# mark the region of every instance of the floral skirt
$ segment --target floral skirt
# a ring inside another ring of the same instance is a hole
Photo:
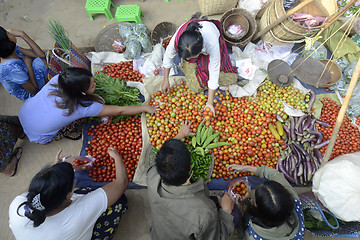
[[[122,216],[128,208],[127,201],[125,194],[123,194],[118,201],[106,210],[97,220],[94,226],[93,231],[92,240],[109,240],[113,239],[119,225]],[[85,194],[94,190],[96,190],[92,188],[88,187],[86,188],[82,188],[75,191],[75,193],[80,194]]]
[[[3,171],[6,167],[9,162],[10,162],[13,150],[14,147],[18,139],[23,133],[23,129],[17,116],[6,116],[0,115],[0,171]]]

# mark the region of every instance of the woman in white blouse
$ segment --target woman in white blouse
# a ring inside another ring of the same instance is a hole
[[[234,73],[234,79],[236,82],[237,74],[237,69],[231,65],[229,56],[224,39],[221,35],[221,23],[216,20],[208,20],[194,18],[183,24],[176,32],[171,39],[165,53],[163,62],[164,72],[164,79],[161,88],[164,94],[170,89],[169,78],[169,73],[172,66],[174,57],[178,54],[180,58],[192,63],[197,63],[196,74],[199,85],[204,90],[208,88],[209,89],[206,107],[209,107],[215,115],[213,104],[215,93],[219,85],[219,81],[220,71],[227,73]]]

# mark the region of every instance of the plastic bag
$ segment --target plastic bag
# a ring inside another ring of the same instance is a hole
[[[250,12],[255,18],[258,13],[265,5],[268,1],[269,0],[239,0],[238,5],[238,6],[236,7],[245,9],[249,12]]]
[[[116,40],[115,39],[112,45],[112,46],[114,50],[115,51],[119,53],[123,53],[124,52],[126,48],[122,41],[119,39]]]
[[[242,201],[249,197],[249,193],[251,190],[251,186],[249,181],[247,177],[243,177],[245,178],[236,179],[229,183],[228,186],[228,192],[233,199],[237,201],[239,200]]]
[[[340,156],[332,160],[315,172],[313,179],[313,183],[312,190],[321,203],[333,213],[338,218],[345,221],[360,221],[360,152],[349,154]]]
[[[283,4],[285,11],[286,11],[292,8],[297,4],[297,0],[284,0],[283,3]]]
[[[318,60],[323,59],[327,59],[327,50],[325,46],[320,44],[322,44],[322,43],[318,41],[315,41],[313,45],[311,46],[309,50],[304,50],[303,52],[303,56],[305,57],[310,56],[313,58]]]
[[[151,40],[149,35],[142,35],[143,36],[139,36],[137,39],[141,45],[142,50],[144,53],[148,53],[152,52],[152,45]]]
[[[74,169],[77,170],[84,170],[89,169],[92,167],[93,163],[96,159],[93,157],[89,155],[85,155],[87,156],[80,156],[64,158],[63,159],[62,161],[65,161],[71,163]]]
[[[121,23],[118,25],[120,37],[124,40],[122,41],[126,41],[130,35],[133,35],[133,25],[132,23],[124,22],[126,23]]]
[[[138,59],[141,54],[141,45],[139,41],[138,41],[136,36],[129,36],[129,37],[125,43],[126,47],[126,49],[124,53],[124,57],[127,59]]]

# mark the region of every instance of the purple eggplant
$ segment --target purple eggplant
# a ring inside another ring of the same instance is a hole
[[[322,121],[323,120],[316,119],[315,121],[320,125],[326,127],[331,127],[331,125],[326,122]]]
[[[325,146],[329,143],[329,140],[328,140],[326,141],[325,141],[321,143],[314,146],[315,149],[319,149]]]
[[[321,143],[323,138],[323,134],[319,131],[310,130],[309,133],[314,135],[315,136],[317,140],[316,142],[317,144]]]
[[[279,168],[280,172],[282,172],[287,180],[291,182],[291,183],[295,183],[295,179],[291,176],[289,174],[284,168],[283,164],[279,164]]]
[[[307,111],[310,112],[312,108],[316,98],[316,95],[314,91],[310,89],[310,99],[308,103],[306,104],[308,104],[308,108]]]

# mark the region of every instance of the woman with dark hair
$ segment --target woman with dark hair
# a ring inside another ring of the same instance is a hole
[[[45,85],[47,77],[47,64],[45,60],[45,54],[35,42],[23,31],[12,29],[6,30],[0,26],[0,82],[9,93],[24,101],[33,96]],[[21,38],[29,45],[30,49],[25,49],[16,45],[17,41],[17,37]]]
[[[163,62],[164,70],[164,79],[161,87],[163,92],[164,93],[168,91],[170,86],[169,81],[169,74],[173,64],[173,60],[177,53],[180,58],[190,63],[194,63],[196,65],[195,70],[196,79],[194,83],[190,82],[191,78],[186,77],[187,84],[192,91],[197,92],[209,89],[208,96],[208,100],[206,106],[210,108],[213,112],[215,114],[213,103],[216,91],[220,84],[223,85],[229,85],[235,83],[237,80],[237,69],[232,66],[230,60],[225,42],[221,34],[222,29],[220,21],[214,20],[199,19],[201,13],[198,13],[193,16],[191,20],[183,24],[176,32],[171,39],[165,53]],[[224,81],[221,83],[218,81]]]
[[[242,172],[247,171],[269,180],[256,187],[254,199],[249,200],[245,200],[245,211],[243,208],[243,220],[242,229],[239,230],[240,239],[275,239],[279,240],[300,239],[304,239],[304,222],[302,214],[302,207],[298,195],[293,187],[288,182],[283,175],[283,174],[273,169],[266,166],[256,167],[241,165],[229,165],[227,168],[233,172]]]
[[[61,73],[50,80],[36,96],[26,101],[19,111],[19,118],[26,134],[31,142],[46,143],[66,137],[76,141],[82,137],[81,119],[87,117],[96,117],[126,115],[134,115],[142,112],[155,113],[158,107],[146,105],[136,106],[126,106],[104,105],[103,99],[98,95],[94,93],[96,85],[90,71],[82,68],[68,68]]]
[[[61,149],[58,153],[54,165],[46,167],[36,174],[32,180],[27,192],[20,195],[15,198],[10,205],[9,212],[9,225],[14,235],[17,240],[26,239],[65,239],[69,240],[90,239],[111,239],[116,231],[120,220],[127,207],[127,201],[124,193],[128,185],[127,171],[119,153],[113,148],[109,148],[108,151],[111,157],[115,160],[116,180],[107,184],[102,187],[85,194],[78,194],[76,190],[73,195],[74,183],[74,170],[71,164],[67,162],[61,162],[60,157]]]

